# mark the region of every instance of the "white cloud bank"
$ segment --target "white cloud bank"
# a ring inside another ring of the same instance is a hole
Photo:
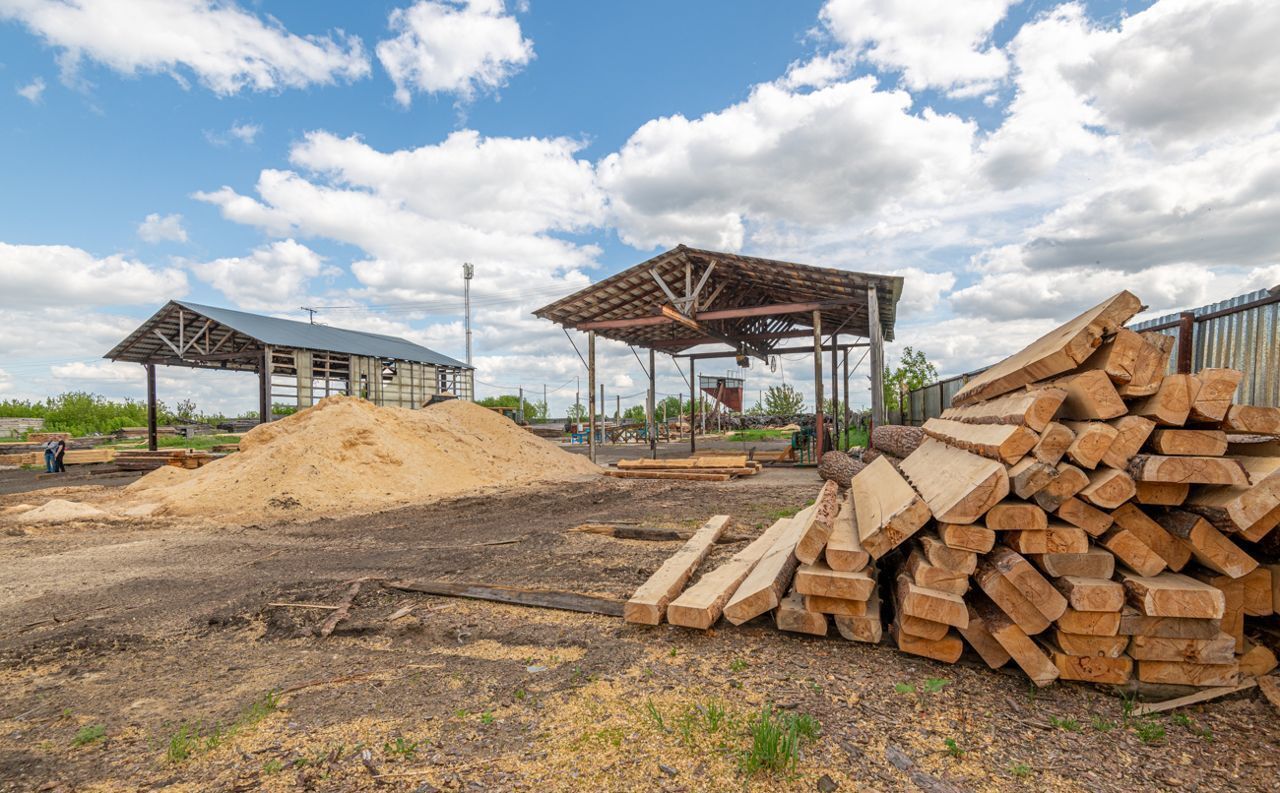
[[[422,0],[407,8],[392,10],[387,24],[395,36],[379,42],[376,48],[378,59],[395,84],[395,100],[403,106],[410,106],[414,93],[455,93],[465,102],[480,92],[497,90],[534,58],[532,41],[523,37],[518,21],[507,13],[502,0]]]
[[[58,59],[67,82],[77,82],[80,63],[88,59],[124,74],[168,73],[185,85],[189,75],[219,95],[233,95],[244,89],[270,91],[362,79],[370,74],[370,64],[359,38],[337,31],[325,36],[292,34],[273,18],[252,14],[229,0],[0,0],[0,17],[18,20],[59,52]]]
[[[187,277],[178,269],[153,267],[118,254],[99,259],[82,249],[61,245],[16,245],[0,242],[0,282],[5,286],[0,292],[0,308],[27,308],[45,306],[147,305],[183,295],[187,290]]]
[[[183,225],[183,215],[174,213],[162,216],[156,212],[147,215],[138,228],[138,237],[149,243],[158,243],[163,241],[188,242],[188,234]]]

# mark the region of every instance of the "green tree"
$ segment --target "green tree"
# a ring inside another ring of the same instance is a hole
[[[768,415],[789,415],[798,413],[803,409],[804,399],[800,392],[789,384],[785,384],[770,386],[767,390],[764,397],[764,407]]]
[[[587,420],[587,410],[586,406],[580,403],[576,403],[569,406],[567,412],[567,416],[570,422],[581,422]]]
[[[934,365],[927,360],[923,351],[916,351],[909,346],[904,348],[897,368],[892,370],[886,366],[884,374],[884,401],[886,410],[895,411],[901,410],[900,392],[911,391],[938,380],[938,373]]]
[[[632,422],[644,422],[646,419],[646,413],[644,404],[633,405],[625,409],[623,413],[623,419]]]
[[[477,404],[487,407],[504,407],[520,409],[521,405],[519,394],[504,394],[496,396],[488,397],[477,400]],[[526,397],[524,401],[524,418],[529,421],[540,420],[546,418],[546,405],[540,402],[535,402]]]

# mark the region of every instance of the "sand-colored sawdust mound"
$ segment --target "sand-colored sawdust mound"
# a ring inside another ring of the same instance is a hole
[[[56,523],[80,520],[102,519],[109,515],[104,510],[88,504],[60,499],[54,499],[42,505],[24,512],[17,516],[16,522],[23,523]]]
[[[195,470],[175,483],[164,468],[140,480],[141,498],[164,505],[160,514],[197,515],[234,521],[359,513],[538,482],[570,481],[597,474],[600,470],[586,459],[569,453],[519,427],[498,413],[458,399],[420,410],[380,407],[355,397],[328,397],[311,408],[248,432],[241,440],[239,452]],[[152,476],[166,479],[160,486],[150,486]]]
[[[166,465],[157,469],[128,485],[123,489],[128,492],[135,492],[169,486],[181,482],[186,481],[193,472],[192,470],[175,466]]]

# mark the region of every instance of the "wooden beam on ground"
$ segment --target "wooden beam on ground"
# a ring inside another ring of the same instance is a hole
[[[1053,643],[1063,652],[1075,656],[1089,656],[1111,658],[1117,658],[1125,655],[1131,637],[1118,635],[1110,636],[1097,636],[1086,634],[1074,634],[1064,630],[1060,627],[1049,633]],[[1096,613],[1107,613],[1118,614],[1118,612],[1092,612]]]
[[[1158,425],[1179,427],[1186,423],[1199,383],[1189,374],[1167,375],[1161,382],[1155,394],[1137,401],[1130,406],[1130,413],[1155,421]]]
[[[1132,711],[1133,716],[1144,716],[1173,710],[1191,705],[1199,704],[1233,694],[1248,690],[1259,684],[1257,680],[1247,680],[1236,685],[1205,688],[1187,695],[1154,703],[1140,703]]]
[[[955,524],[939,522],[938,527],[938,536],[948,547],[962,551],[968,551],[977,554],[984,554],[990,551],[995,542],[995,532],[983,526],[971,524]]]
[[[1133,661],[1126,656],[1113,657],[1099,656],[1085,656],[1069,654],[1052,642],[1044,641],[1042,645],[1051,661],[1059,673],[1060,679],[1098,684],[1123,685],[1131,680],[1133,672]]]
[[[1235,686],[1239,684],[1239,673],[1238,664],[1201,664],[1172,661],[1136,661],[1137,677],[1141,682],[1206,687]]]
[[[973,523],[1008,494],[1009,484],[1005,465],[952,447],[928,437],[918,449],[902,461],[900,468],[926,502],[933,515],[941,522],[954,523]]]
[[[973,573],[976,568],[977,551],[955,548],[945,543],[937,533],[931,532],[924,532],[916,536],[919,548],[924,557],[930,564],[965,575]],[[994,541],[994,533],[990,537]]]
[[[1234,458],[1216,457],[1180,457],[1141,454],[1134,457],[1127,471],[1135,481],[1186,484],[1199,484],[1249,486],[1249,479],[1241,463]]]
[[[736,474],[689,470],[610,470],[606,469],[600,473],[611,478],[670,480],[712,482],[723,482],[734,478]]]
[[[925,501],[885,458],[878,457],[852,477],[850,488],[861,546],[873,559],[877,559],[896,547],[922,527],[931,517],[930,507]]]
[[[1126,328],[1119,328],[1115,334],[1105,340],[1079,368],[1084,369],[1096,369],[1104,371],[1112,381],[1118,385],[1128,384],[1133,378],[1138,366],[1138,361],[1145,343],[1139,334]]]
[[[1035,504],[1008,499],[991,507],[984,517],[986,527],[994,531],[1036,530],[1043,531],[1048,527],[1048,520],[1045,511]]]
[[[1228,410],[1221,427],[1228,432],[1275,436],[1280,435],[1280,408],[1274,407],[1258,407],[1239,405],[1233,405]]]
[[[711,627],[720,617],[724,606],[756,565],[772,547],[781,534],[789,530],[794,522],[794,518],[782,518],[774,523],[757,538],[723,564],[701,576],[696,583],[689,587],[667,606],[667,619],[670,624],[705,630]]]
[[[1169,572],[1150,577],[1142,576],[1122,569],[1118,574],[1120,581],[1125,588],[1128,602],[1144,615],[1151,617],[1179,617],[1209,619],[1222,619],[1226,610],[1225,594],[1217,588],[1182,574]]]
[[[1066,451],[1068,458],[1076,465],[1089,470],[1096,468],[1119,433],[1116,428],[1107,423],[1098,421],[1084,422],[1067,421],[1063,424],[1074,433],[1074,438]]]
[[[833,524],[833,528],[823,553],[823,557],[829,567],[835,570],[851,571],[864,569],[870,560],[870,555],[862,546],[850,490],[850,495],[841,500],[840,510]]]
[[[775,612],[775,623],[778,629],[785,631],[818,636],[826,636],[828,631],[828,619],[824,613],[807,610],[803,596],[793,590],[781,601]]]
[[[850,600],[867,600],[875,587],[876,579],[865,570],[857,571],[835,571],[820,561],[812,564],[801,564],[795,572],[794,585],[797,593]]]
[[[1056,466],[1069,449],[1075,438],[1075,434],[1066,424],[1054,421],[1046,425],[1031,453],[1036,460],[1052,466]],[[1061,389],[1045,389],[1059,391]]]
[[[912,581],[912,576],[905,574],[899,574],[896,580],[896,600],[900,613],[920,619],[955,627],[965,627],[968,623],[968,611],[963,597],[958,594],[928,587]]]
[[[969,588],[968,574],[959,572],[930,563],[918,547],[911,550],[902,569],[915,586],[959,596],[963,595]]]
[[[1092,537],[1101,536],[1113,523],[1112,515],[1072,496],[1061,503],[1055,513],[1059,519],[1084,530]]]
[[[814,504],[815,508],[807,517],[795,550],[796,558],[803,564],[811,564],[818,560],[827,544],[833,530],[834,523],[839,510],[839,502],[837,496],[839,487],[835,481],[828,480],[823,485]]]
[[[594,614],[617,617],[623,617],[624,601],[563,591],[535,589],[440,581],[406,580],[385,583],[386,588],[449,597],[457,597]]]
[[[993,398],[1028,384],[1069,371],[1088,359],[1105,335],[1114,333],[1143,307],[1138,298],[1128,292],[1121,292],[1043,336],[1027,347],[993,366],[968,382],[953,398],[952,405],[963,405]]]
[[[1021,555],[1006,547],[997,546],[988,557],[994,567],[1028,599],[1045,618],[1051,622],[1059,617],[1067,607],[1067,601],[1039,571]]]
[[[1059,670],[1015,620],[996,603],[986,598],[978,597],[973,604],[974,610],[995,641],[1009,654],[1011,658],[1028,676],[1036,686],[1041,687],[1051,684],[1060,676]]]
[[[810,507],[793,518],[784,530],[779,533],[768,550],[743,580],[725,606],[723,614],[731,623],[738,625],[777,607],[785,588],[789,584],[798,564],[794,551],[804,528],[804,522],[808,516],[804,513],[815,508]]]
[[[1108,424],[1117,430],[1117,434],[1101,459],[1102,464],[1114,468],[1123,470],[1144,445],[1156,426],[1154,421],[1140,416],[1128,415],[1111,420]]]
[[[1107,578],[1095,578],[1071,576],[1065,576],[1054,579],[1054,585],[1067,600],[1069,607],[1079,611],[1108,612],[1119,612],[1123,607],[1125,600],[1124,588],[1118,583]]]
[[[1052,420],[1066,397],[1065,390],[1050,388],[1039,389],[1010,393],[989,401],[948,408],[941,414],[940,418],[974,424],[1022,425],[1036,432],[1042,431]]]
[[[1069,608],[1056,622],[1058,629],[1075,635],[1114,636],[1118,634],[1121,621],[1121,614],[1117,612],[1080,612]]]
[[[1238,534],[1245,539],[1256,542],[1270,532],[1280,521],[1280,457],[1253,457],[1243,456],[1235,458],[1245,469],[1250,482],[1249,486],[1218,486],[1198,488],[1185,499],[1187,509],[1203,516],[1221,531]]]
[[[1127,502],[1136,494],[1136,486],[1131,477],[1124,471],[1110,468],[1100,468],[1088,473],[1089,484],[1078,493],[1080,499],[1102,509],[1114,509]]]
[[[641,585],[627,602],[624,609],[624,620],[633,623],[652,625],[660,624],[669,604],[680,592],[686,583],[709,553],[724,530],[730,519],[728,515],[716,515],[711,518],[674,554],[669,558]]]
[[[1028,455],[1007,470],[1011,489],[1016,496],[1023,499],[1029,499],[1053,482],[1058,476],[1056,465],[1052,465],[1038,460]]]
[[[1011,660],[1011,656],[991,633],[986,624],[978,614],[971,604],[967,604],[968,616],[968,625],[957,629],[964,639],[991,669],[1001,668]]]
[[[1135,499],[1139,504],[1162,506],[1174,506],[1183,504],[1190,492],[1190,485],[1183,483],[1135,482]]]
[[[1197,639],[1211,639],[1221,632],[1222,621],[1218,619],[1159,617],[1146,616],[1131,606],[1126,605],[1121,613],[1119,633],[1123,635]]]
[[[1112,517],[1116,525],[1130,532],[1164,561],[1171,571],[1177,572],[1184,568],[1191,558],[1191,549],[1183,542],[1173,535],[1162,525],[1133,503],[1123,505],[1112,512]]]
[[[1258,567],[1257,561],[1215,528],[1201,516],[1183,510],[1171,509],[1156,518],[1157,522],[1167,531],[1187,545],[1198,562],[1214,571],[1238,580]]]
[[[1136,635],[1130,640],[1129,655],[1136,660],[1179,661],[1206,664],[1228,664],[1236,662],[1235,654],[1236,640],[1227,633],[1220,633],[1211,639],[1193,639],[1154,637]]]
[[[1073,576],[1087,578],[1097,578],[1106,579],[1111,578],[1114,572],[1114,555],[1105,549],[1092,545],[1088,550],[1082,553],[1050,553],[1034,555],[1030,558],[1048,575],[1054,577]]]
[[[1195,422],[1209,422],[1218,423],[1223,421],[1233,401],[1235,393],[1244,374],[1241,370],[1225,368],[1205,368],[1194,375],[1201,385],[1191,406],[1189,420]]]
[[[922,426],[926,435],[951,446],[1011,465],[1023,458],[1039,441],[1035,432],[1023,426],[1003,424],[970,424],[944,419],[930,418]]]
[[[1128,411],[1123,400],[1106,374],[1095,370],[1070,375],[1051,381],[1048,385],[1066,390],[1067,396],[1059,413],[1059,418],[1073,420],[1106,420],[1125,415]]]
[[[1003,539],[1010,548],[1022,554],[1067,553],[1085,553],[1089,547],[1089,536],[1083,529],[1056,521],[1045,530],[1039,531],[1015,531],[1007,532]]]
[[[947,633],[940,639],[933,640],[906,633],[896,621],[889,628],[899,651],[947,663],[955,663],[963,653],[963,643],[959,635],[953,631]]]
[[[1144,576],[1155,576],[1166,568],[1166,562],[1148,545],[1132,532],[1116,523],[1098,539],[1098,543],[1131,569]]]
[[[1175,429],[1158,429],[1153,432],[1150,441],[1151,448],[1155,453],[1166,455],[1221,456],[1226,454],[1228,443],[1226,433],[1219,430]]]
[[[881,619],[880,599],[874,590],[867,601],[866,613],[862,616],[840,615],[834,615],[834,622],[841,637],[847,640],[875,644],[879,644],[882,639],[883,629],[883,623]]]
[[[1073,497],[1089,485],[1089,479],[1084,471],[1073,465],[1064,461],[1059,463],[1056,468],[1057,476],[1050,484],[1036,492],[1033,496],[1034,501],[1047,512],[1055,512],[1066,499]]]

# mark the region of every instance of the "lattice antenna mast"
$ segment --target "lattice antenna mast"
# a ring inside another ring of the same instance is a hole
[[[466,360],[467,366],[472,366],[472,341],[471,318],[470,289],[470,283],[474,274],[474,266],[469,263],[463,263],[464,291],[464,311]]]

